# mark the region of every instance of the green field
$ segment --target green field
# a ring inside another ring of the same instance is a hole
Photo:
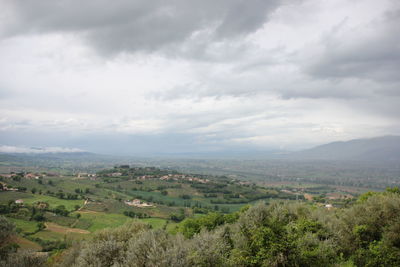
[[[32,194],[28,193],[21,192],[5,191],[0,191],[0,203],[4,204],[9,203],[7,202],[11,200],[14,201],[18,199],[27,198],[31,197]]]
[[[66,235],[62,233],[59,233],[46,230],[43,230],[31,236],[31,237],[35,238],[36,237],[44,240],[51,241],[64,240],[66,237]]]
[[[13,238],[13,242],[14,242],[19,245],[19,251],[22,250],[35,251],[39,251],[43,248],[40,245],[32,241],[20,236],[16,236],[14,237]]]
[[[144,222],[151,225],[153,229],[159,229],[163,227],[166,224],[167,220],[159,218],[146,218],[144,219],[140,219],[140,221]]]
[[[117,214],[101,212],[80,212],[81,216],[80,220],[83,220],[88,221],[92,224],[86,229],[90,231],[90,232],[94,232],[101,229],[108,228],[112,227],[113,228],[121,225],[132,219],[122,214]]]
[[[36,231],[37,229],[37,224],[39,224],[35,221],[28,221],[20,219],[11,218],[7,218],[15,224],[16,228],[20,228],[24,233],[31,233]]]
[[[69,200],[56,198],[51,196],[35,194],[36,195],[31,194],[30,197],[23,197],[24,203],[28,204],[32,204],[40,201],[41,202],[45,202],[49,203],[50,207],[54,208],[60,205],[65,205],[66,209],[72,211],[76,205],[82,206],[84,202],[84,200]]]

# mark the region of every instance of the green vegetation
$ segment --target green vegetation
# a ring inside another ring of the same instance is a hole
[[[34,221],[30,221],[19,219],[13,218],[9,218],[9,221],[13,223],[16,227],[16,231],[21,231],[24,233],[31,233],[35,232],[38,228],[38,223]]]
[[[156,262],[165,262],[160,266],[394,266],[399,256],[398,228],[400,211],[399,188],[392,188],[384,192],[371,192],[358,196],[345,190],[335,190],[329,185],[294,182],[288,185],[257,183],[239,180],[233,177],[201,174],[184,174],[173,170],[150,167],[133,167],[122,165],[87,176],[41,176],[37,178],[29,178],[22,172],[7,178],[1,178],[2,190],[0,194],[0,214],[8,218],[2,221],[10,233],[2,246],[2,259],[5,265],[12,261],[8,255],[13,255],[17,252],[24,256],[20,260],[35,261],[30,254],[25,254],[25,248],[33,248],[49,253],[51,264],[82,266],[127,266],[128,262],[142,266],[159,266]],[[44,259],[38,257],[38,267]],[[20,188],[10,192],[9,188]]]
[[[90,232],[94,232],[105,228],[113,227],[117,227],[124,224],[125,223],[130,220],[130,219],[122,214],[115,214],[100,212],[88,212],[86,213],[81,213],[81,217],[79,220],[89,221],[91,223],[89,227],[86,229],[90,231]]]
[[[392,192],[385,192],[367,197],[350,207],[335,212],[304,203],[274,202],[269,205],[262,203],[244,209],[228,218],[221,214],[211,214],[194,219],[187,219],[180,224],[175,234],[170,234],[161,229],[154,230],[139,222],[132,222],[119,228],[98,232],[93,239],[72,246],[60,261],[60,266],[116,266],[264,266],[400,266],[400,233],[399,229],[400,211],[400,195]]]
[[[58,206],[63,206],[68,210],[70,211],[74,210],[76,205],[80,206],[83,205],[84,201],[82,200],[67,200],[59,199],[54,197],[43,195],[36,195],[28,198],[22,198],[26,204],[32,204],[40,202],[44,202],[49,203],[50,207],[56,208]]]

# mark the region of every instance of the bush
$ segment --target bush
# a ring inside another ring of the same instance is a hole
[[[10,254],[8,258],[6,260],[0,261],[0,266],[7,267],[31,267],[35,266],[36,267],[45,266],[46,261],[47,259],[47,255],[43,254],[39,254],[34,252],[28,251],[19,251],[18,253],[14,253]]]

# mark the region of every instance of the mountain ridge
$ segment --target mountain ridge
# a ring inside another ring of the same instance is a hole
[[[288,158],[303,159],[337,160],[358,160],[369,161],[373,160],[386,161],[400,161],[400,136],[382,136],[380,137],[367,138],[359,139],[355,139],[347,141],[337,141],[325,144],[290,154]]]

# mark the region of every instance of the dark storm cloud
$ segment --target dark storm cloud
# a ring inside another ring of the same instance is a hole
[[[235,147],[292,148],[342,139],[346,139],[399,133],[400,70],[400,16],[398,0],[341,0],[331,1],[309,0],[146,0],[88,0],[0,0],[0,145],[11,147],[78,147],[84,150],[106,153],[125,153],[182,152],[225,149]]]
[[[151,1],[132,1],[128,0],[114,1],[100,0],[96,1],[50,0],[35,1],[31,0],[5,0],[7,11],[2,12],[3,27],[2,32],[3,37],[31,33],[64,32],[74,33],[81,36],[96,49],[103,53],[135,52],[140,51],[153,51],[183,43],[200,32],[207,33],[201,35],[202,39],[207,38],[210,42],[239,37],[253,32],[262,26],[270,14],[286,0],[273,0],[269,1],[259,0],[223,0],[213,1],[209,0],[197,1],[178,0],[170,1],[155,0]]]
[[[322,54],[317,56],[315,61],[307,67],[307,72],[317,78],[352,78],[372,80],[381,83],[396,83],[400,82],[400,17],[400,4],[395,4],[398,9],[391,10],[385,13],[385,16],[379,20],[371,21],[367,27],[359,28],[355,27],[351,31],[335,33],[330,34],[323,42],[323,50]]]

